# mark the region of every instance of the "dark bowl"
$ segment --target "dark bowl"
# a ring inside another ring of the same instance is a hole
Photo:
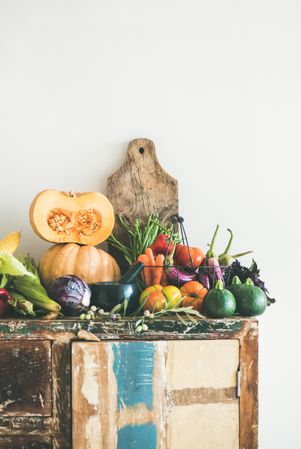
[[[91,285],[92,296],[91,297],[91,304],[103,309],[105,311],[109,311],[115,306],[122,303],[126,297],[128,301],[127,313],[131,313],[138,308],[139,291],[135,283],[121,284],[117,282],[99,282]]]

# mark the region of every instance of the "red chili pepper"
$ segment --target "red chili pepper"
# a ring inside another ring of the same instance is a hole
[[[11,298],[8,292],[4,289],[0,289],[0,317],[4,317],[5,316],[9,305],[9,300],[10,302]]]
[[[168,255],[171,253],[174,247],[174,243],[171,241],[169,236],[165,234],[158,234],[157,238],[153,244],[152,243],[151,248],[155,256],[159,254]]]

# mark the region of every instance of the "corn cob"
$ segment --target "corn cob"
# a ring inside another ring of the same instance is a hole
[[[15,252],[19,244],[21,236],[21,232],[16,231],[11,233],[7,235],[1,240],[0,241],[0,251],[6,252],[12,254]]]

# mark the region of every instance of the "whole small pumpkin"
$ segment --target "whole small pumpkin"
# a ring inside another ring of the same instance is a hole
[[[242,284],[238,276],[234,276],[231,285],[230,285],[227,286],[227,290],[229,290],[234,296],[237,302],[241,294],[244,289],[244,284]],[[238,303],[237,305],[237,310],[238,308]]]
[[[42,256],[39,262],[39,273],[42,281],[46,288],[49,287],[54,280],[59,277],[69,275],[75,275],[87,283],[90,284],[97,282],[107,282],[118,281],[121,277],[119,266],[112,256],[102,249],[98,249],[91,245],[86,245],[82,246],[74,243],[59,245],[55,245],[49,248]]]
[[[237,310],[240,315],[245,316],[255,316],[260,315],[266,311],[267,305],[267,299],[266,295],[263,290],[253,284],[252,280],[249,277],[244,284],[242,284],[234,278],[232,283],[232,287],[231,291],[235,297],[237,305]]]
[[[206,295],[203,302],[203,310],[206,315],[213,318],[224,318],[233,315],[236,309],[236,301],[234,295],[228,290],[223,287],[223,282],[220,280],[218,280],[215,286],[215,288],[210,290]]]

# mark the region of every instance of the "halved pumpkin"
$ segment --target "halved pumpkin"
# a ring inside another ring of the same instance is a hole
[[[54,190],[44,190],[37,195],[33,201],[30,208],[30,222],[35,233],[44,240],[55,243],[74,243],[96,245],[107,239],[111,233],[115,223],[113,207],[107,198],[102,194],[98,192],[78,193],[67,193]]]

